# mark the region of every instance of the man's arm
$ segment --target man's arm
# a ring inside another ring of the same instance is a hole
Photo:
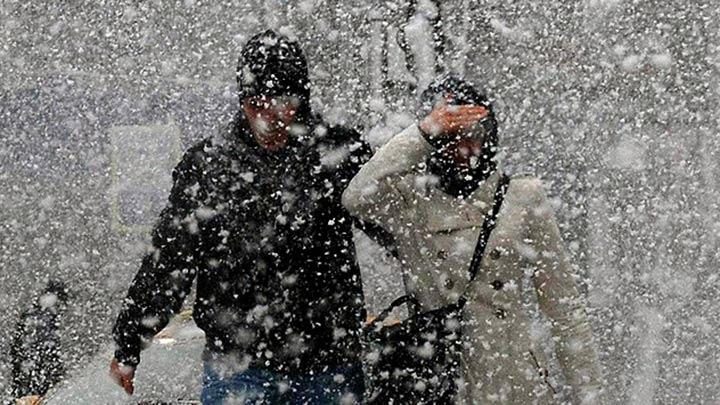
[[[584,304],[575,282],[572,268],[567,257],[552,208],[544,194],[541,182],[536,179],[519,179],[515,182],[530,199],[528,207],[529,231],[528,237],[531,241],[535,256],[529,259],[535,271],[533,280],[538,296],[540,310],[551,320],[553,336],[557,338],[556,347],[557,357],[566,379],[572,390],[573,403],[602,403],[601,390],[602,385],[600,366]]]
[[[347,188],[349,183],[357,174],[360,170],[372,157],[372,150],[369,145],[362,139],[360,134],[356,130],[342,127],[335,127],[330,131],[334,136],[336,142],[341,144],[344,151],[345,158],[335,167],[332,176],[332,180],[338,184],[335,191],[340,199],[343,191]],[[360,230],[386,250],[392,256],[397,258],[398,254],[393,235],[381,227],[374,223],[363,221],[353,216],[353,223],[356,228]]]
[[[168,322],[172,315],[178,311],[185,297],[190,291],[197,269],[198,255],[196,251],[198,227],[194,214],[199,205],[199,165],[193,148],[184,157],[173,173],[174,184],[171,191],[168,204],[161,214],[152,234],[152,251],[144,257],[140,268],[131,285],[113,330],[113,334],[117,347],[115,358],[122,365],[134,368],[140,361],[140,351]]]
[[[372,157],[372,151],[370,147],[356,130],[341,126],[334,126],[329,128],[326,134],[321,139],[318,147],[321,157],[321,163],[325,167],[323,171],[327,197],[333,200],[333,204],[341,204],[342,193],[359,171]],[[375,224],[362,221],[352,216],[353,225],[383,247],[396,258],[397,254],[392,235]],[[347,210],[343,207],[344,212]]]

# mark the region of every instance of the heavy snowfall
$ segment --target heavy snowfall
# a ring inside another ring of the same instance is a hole
[[[719,155],[720,13],[712,0],[584,0],[580,1],[492,0],[337,0],[153,1],[116,0],[55,2],[5,0],[0,3],[0,327],[0,399],[13,404],[17,393],[14,378],[18,339],[44,360],[50,386],[34,389],[50,403],[136,403],[143,401],[198,403],[202,382],[203,333],[191,320],[194,292],[145,353],[136,375],[135,394],[130,398],[109,379],[108,367],[114,348],[112,330],[129,286],[149,249],[150,235],[173,187],[172,171],[189,147],[219,131],[239,111],[236,69],[242,46],[256,34],[269,29],[298,42],[306,56],[311,84],[310,106],[328,123],[356,129],[375,152],[416,120],[418,97],[439,74],[451,72],[472,82],[491,99],[497,119],[502,170],[513,175],[532,174],[543,181],[586,309],[601,370],[605,403],[619,404],[692,404],[720,402],[720,287],[720,210]],[[400,261],[358,229],[355,234],[366,311],[372,317],[405,292]],[[38,332],[38,321],[55,324],[51,337]],[[556,359],[550,363],[549,378],[562,382]],[[549,334],[541,324],[532,333]]]

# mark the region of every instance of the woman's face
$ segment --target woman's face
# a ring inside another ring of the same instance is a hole
[[[477,137],[470,138],[461,136],[446,147],[444,153],[460,168],[465,169],[474,168],[479,160],[481,156],[484,139],[477,139]]]
[[[249,124],[253,136],[259,145],[266,150],[273,151],[280,149],[286,145],[290,135],[290,126],[294,123],[300,103],[299,98],[292,96],[280,96],[276,97],[258,96],[244,98],[242,107]]]

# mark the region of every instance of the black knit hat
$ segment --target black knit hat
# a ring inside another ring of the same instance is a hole
[[[294,95],[305,101],[309,100],[310,95],[309,76],[307,62],[302,51],[297,43],[271,30],[268,30],[251,38],[246,44],[242,51],[238,62],[237,71],[238,92],[241,101],[248,97],[263,95],[267,96]]]

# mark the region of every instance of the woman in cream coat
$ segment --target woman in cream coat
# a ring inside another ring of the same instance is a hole
[[[600,371],[589,325],[550,205],[539,180],[524,175],[511,178],[495,229],[489,239],[477,278],[470,287],[463,333],[468,342],[464,351],[459,402],[482,403],[557,403],[563,396],[558,382],[564,380],[566,398],[575,403],[600,403]],[[432,110],[419,125],[413,125],[391,139],[361,170],[344,192],[343,204],[360,219],[378,224],[394,235],[403,269],[406,289],[419,300],[424,310],[431,310],[457,301],[468,281],[468,269],[485,215],[491,208],[500,174],[493,161],[496,138],[496,125],[490,104],[466,82],[451,76],[435,82],[423,95]],[[530,309],[534,304],[549,321],[556,357],[562,373],[559,380],[548,376],[549,357],[542,338],[543,334]],[[486,123],[479,149],[457,137],[451,142],[449,134],[466,133],[479,119]],[[462,167],[462,159],[474,153],[476,160],[467,159],[464,172],[451,164]],[[442,150],[448,158],[443,165],[435,159]],[[447,171],[455,173],[456,179],[447,177]],[[447,106],[448,101],[463,107]]]

